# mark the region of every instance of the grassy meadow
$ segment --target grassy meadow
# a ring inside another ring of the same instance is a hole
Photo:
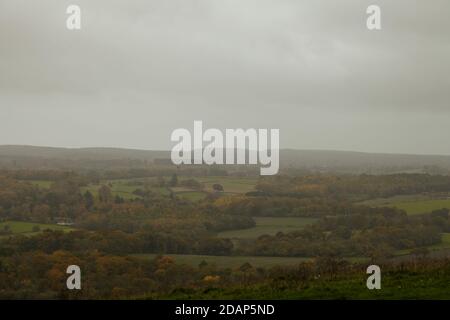
[[[254,177],[238,177],[220,176],[212,177],[194,177],[194,179],[203,184],[205,189],[199,190],[183,187],[149,187],[150,191],[167,197],[172,192],[182,199],[196,202],[204,199],[207,194],[214,192],[213,187],[214,184],[221,184],[224,189],[223,195],[242,194],[253,191],[258,179]],[[134,179],[122,179],[102,181],[100,184],[91,184],[80,189],[82,193],[88,191],[97,196],[100,185],[106,185],[110,187],[113,195],[121,197],[127,200],[140,199],[141,197],[132,193],[137,189],[144,189],[146,184],[153,182],[157,179],[154,178],[138,178]],[[29,180],[28,182],[38,187],[48,189],[52,185],[53,181],[43,180]],[[192,179],[192,177],[180,176],[177,181]],[[171,178],[168,176],[163,178],[169,182]]]
[[[450,208],[450,199],[436,199],[434,200],[422,200],[414,201],[394,202],[392,205],[400,209],[405,210],[408,214],[413,215],[427,213],[433,212],[432,211],[444,208]]]
[[[28,182],[35,186],[46,189],[50,188],[50,187],[53,183],[53,181],[43,180],[27,180],[27,182]]]
[[[450,249],[450,233],[443,233],[442,236],[442,242],[438,244],[427,247],[431,250],[437,250],[446,249]]]
[[[238,177],[224,176],[216,177],[212,176],[210,177],[200,177],[196,178],[199,182],[205,185],[205,191],[211,192],[213,191],[212,186],[215,184],[221,184],[224,189],[224,193],[237,194],[241,194],[253,191],[258,181],[258,177]]]
[[[207,195],[205,192],[197,191],[187,191],[185,192],[179,192],[175,193],[179,198],[190,201],[194,202],[203,200],[206,196]]]
[[[47,229],[67,232],[75,230],[73,228],[66,226],[62,226],[54,224],[45,224],[28,222],[14,221],[6,221],[0,223],[0,230],[5,230],[5,228],[10,231],[13,235],[17,234],[28,235],[34,235]]]
[[[398,196],[387,198],[382,198],[370,200],[365,201],[360,203],[361,204],[376,207],[386,206],[387,207],[395,207],[401,209],[405,211],[410,215],[415,215],[420,214],[429,213],[435,210],[446,208],[450,209],[450,198],[434,199],[429,196],[425,195],[407,195],[405,196]]]

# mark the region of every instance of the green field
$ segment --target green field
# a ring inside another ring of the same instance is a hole
[[[258,181],[258,177],[236,177],[223,176],[219,177],[200,177],[194,178],[205,185],[205,191],[209,191],[209,192],[213,191],[212,186],[215,184],[221,184],[224,188],[224,192],[227,193],[240,194],[249,192],[254,190],[255,186]]]
[[[450,209],[450,199],[433,199],[429,196],[423,195],[407,195],[403,196],[398,196],[387,198],[383,198],[364,201],[359,203],[359,204],[371,206],[376,207],[384,206],[389,207],[395,207],[406,211],[408,214],[413,215],[427,213],[429,213],[435,210],[446,208]]]
[[[280,231],[285,233],[300,230],[307,225],[314,223],[317,220],[313,218],[291,217],[253,217],[256,223],[255,227],[247,229],[235,230],[222,232],[218,234],[219,237],[226,238],[252,239],[257,238],[262,235],[274,235]]]
[[[450,233],[443,233],[442,236],[442,242],[434,245],[429,246],[425,247],[432,252],[438,251],[441,250],[450,250]],[[412,249],[406,249],[402,250],[397,250],[395,253],[396,256],[402,256],[412,254],[410,253],[414,250]],[[441,251],[444,252],[446,251]]]
[[[442,242],[438,244],[434,245],[428,247],[428,249],[433,250],[450,249],[450,233],[443,233],[442,236]]]
[[[180,198],[194,202],[199,201],[204,199],[206,195],[206,193],[205,192],[187,191],[189,192],[179,192],[175,194]]]
[[[186,187],[174,187],[170,188],[177,196],[183,199],[195,202],[198,201],[203,200],[208,193],[214,192],[212,186],[215,184],[219,184],[223,186],[224,190],[221,194],[225,195],[242,194],[253,191],[258,179],[254,177],[232,177],[224,176],[216,177],[195,177],[193,178],[204,185],[204,189],[200,191]],[[192,177],[185,176],[181,176],[177,179],[180,181],[188,179],[192,179]]]
[[[98,189],[103,185],[106,185],[111,188],[112,196],[119,196],[123,198],[129,200],[134,199],[138,199],[141,197],[132,193],[137,189],[142,189],[145,187],[142,185],[133,184],[133,181],[139,181],[143,179],[118,179],[116,180],[112,180],[104,181],[100,184],[91,184],[85,187],[80,188],[80,192],[83,194],[87,191],[91,192],[94,197],[97,197],[98,193]],[[39,187],[48,189],[52,185],[53,181],[39,180],[29,180],[28,182]],[[168,195],[169,191],[165,188],[153,187],[150,191],[163,195]]]
[[[0,230],[4,230],[6,226],[9,226],[9,230],[14,234],[33,235],[48,229],[53,230],[58,230],[66,232],[72,231],[75,229],[65,226],[61,226],[54,224],[44,224],[28,222],[13,221],[0,222]],[[38,232],[32,229],[36,227],[40,228]]]
[[[50,187],[54,182],[55,181],[41,180],[24,180],[27,182],[44,189],[49,189]]]
[[[132,194],[136,189],[143,188],[142,186],[129,185],[126,180],[117,180],[113,181],[107,181],[102,184],[109,186],[113,195],[114,196],[118,196],[128,200],[141,198],[140,196]],[[89,185],[89,186],[81,188],[81,193],[85,193],[87,191],[91,192],[94,197],[98,197],[98,191],[101,186],[101,184],[98,185],[94,184]]]
[[[390,205],[406,211],[408,214],[413,215],[418,214],[429,213],[435,210],[446,208],[450,208],[450,199],[441,200],[438,199],[434,200],[425,200],[413,201],[395,202]]]
[[[401,202],[418,201],[427,200],[431,200],[430,195],[416,194],[414,195],[398,195],[386,198],[378,198],[367,200],[360,202],[355,203],[358,204],[370,206],[374,207],[383,206],[388,206],[394,204],[392,203]]]
[[[91,192],[94,197],[97,197],[98,193],[98,189],[103,185],[110,186],[113,196],[119,196],[123,198],[129,200],[142,198],[139,196],[132,193],[137,189],[142,189],[145,187],[143,185],[133,184],[133,181],[145,181],[142,179],[119,179],[113,180],[104,181],[100,184],[91,184],[85,187],[80,188],[80,192],[83,194],[87,191]],[[38,187],[48,189],[53,183],[53,181],[41,180],[25,180],[28,182]],[[155,193],[166,196],[170,195],[169,194],[169,189],[162,187],[153,187],[149,189]]]
[[[256,177],[230,177],[226,176],[222,177],[196,177],[180,176],[177,180],[194,179],[204,184],[205,188],[203,191],[182,187],[171,188],[176,195],[184,199],[192,201],[197,201],[203,199],[207,192],[214,192],[212,186],[217,183],[224,187],[224,194],[242,194],[253,190],[258,180]],[[91,184],[80,189],[81,193],[89,191],[96,197],[99,189],[103,184],[109,186],[114,196],[119,196],[128,200],[142,198],[132,193],[137,189],[144,189],[144,184],[156,180],[153,178],[137,178],[135,179],[120,179],[103,181],[99,184]],[[41,188],[48,188],[52,185],[53,181],[41,180],[28,180],[28,182]],[[168,196],[170,192],[169,188],[150,187],[151,191],[164,196]],[[170,180],[171,177],[165,177],[166,180]]]

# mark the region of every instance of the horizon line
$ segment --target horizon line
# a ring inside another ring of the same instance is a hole
[[[128,150],[133,151],[142,151],[165,152],[171,152],[171,149],[148,149],[132,147],[124,147],[102,146],[76,147],[64,146],[66,147],[58,146],[32,145],[30,144],[0,144],[0,148],[3,147],[19,147],[42,148],[56,149],[75,150],[102,149]],[[287,147],[285,148],[280,148],[279,151],[303,151],[326,152],[334,152],[353,153],[368,154],[391,155],[416,156],[433,156],[450,157],[450,154],[426,153],[402,153],[371,151],[360,151],[352,150],[344,149],[346,150],[332,149],[303,149],[297,148]],[[191,152],[195,150],[196,149],[192,149]]]

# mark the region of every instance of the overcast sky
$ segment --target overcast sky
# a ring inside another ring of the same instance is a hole
[[[74,147],[106,146],[151,149],[171,149],[170,133],[178,127],[193,128],[193,120],[203,120],[205,127],[226,128],[280,128],[281,148],[350,150],[376,152],[450,154],[450,1],[446,0],[370,0],[291,0],[119,0],[52,0],[0,0],[0,144],[20,144]],[[371,4],[379,4],[382,10],[382,31],[369,31],[366,27],[366,7]],[[82,11],[82,28],[79,32],[66,30],[66,9],[69,4],[78,4]]]

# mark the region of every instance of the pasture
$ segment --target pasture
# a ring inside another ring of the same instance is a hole
[[[219,194],[224,195],[243,194],[254,190],[254,188],[257,182],[257,178],[253,177],[230,177],[226,176],[214,177],[195,177],[181,176],[177,179],[180,181],[190,179],[194,179],[203,184],[204,188],[200,190],[187,187],[171,187],[170,189],[174,194],[180,198],[194,202],[203,200],[207,194],[215,192],[213,188],[213,184],[221,184],[225,190]]]
[[[107,185],[111,190],[112,196],[118,196],[128,200],[140,198],[141,197],[132,193],[139,187],[129,185],[121,180],[116,181],[108,181],[103,184]],[[98,195],[98,191],[101,185],[91,184],[90,186],[84,187],[80,190],[82,194],[88,191],[95,197],[99,196]]]
[[[205,184],[205,191],[212,192],[213,190],[212,186],[215,184],[219,184],[223,186],[224,190],[224,193],[239,194],[250,192],[255,190],[255,186],[258,181],[258,177],[238,177],[224,176],[216,177],[210,176],[212,177],[196,177],[195,179],[201,183]]]
[[[85,187],[79,188],[82,194],[88,191],[92,193],[95,198],[98,194],[98,190],[102,185],[106,185],[110,187],[113,196],[119,196],[127,200],[140,199],[141,197],[132,193],[137,189],[144,189],[146,184],[151,191],[164,196],[168,196],[171,191],[180,198],[195,202],[203,199],[208,192],[214,192],[212,186],[215,184],[221,184],[224,188],[223,194],[243,194],[250,191],[253,191],[258,179],[257,177],[237,177],[221,176],[201,177],[179,176],[178,180],[192,179],[196,180],[204,185],[204,190],[197,190],[186,187],[175,187],[169,188],[152,186],[152,182],[157,178],[145,178],[125,179],[107,180],[97,184],[91,184]],[[41,180],[29,180],[28,182],[41,188],[49,189],[53,181]],[[164,177],[168,182],[172,177]]]
[[[413,215],[427,213],[429,213],[435,210],[446,208],[450,209],[450,199],[436,199],[432,200],[423,200],[413,201],[395,202],[390,205],[400,209],[405,210],[408,214]]]
[[[438,244],[434,245],[428,247],[428,249],[433,250],[439,250],[446,249],[450,249],[450,233],[443,233],[442,236],[442,242]]]
[[[404,196],[398,196],[387,198],[382,198],[364,201],[358,204],[366,205],[374,207],[379,207],[383,206],[388,207],[395,207],[401,209],[405,211],[410,215],[415,215],[420,214],[429,213],[435,210],[446,208],[450,209],[450,199],[433,199],[429,196],[425,195],[408,195]]]
[[[195,191],[188,191],[184,192],[179,192],[175,193],[178,197],[183,199],[186,200],[194,202],[202,200],[205,198],[206,194],[205,192]]]
[[[43,189],[49,189],[50,187],[54,182],[55,181],[43,180],[23,180],[25,181],[32,184],[33,185]]]
[[[11,232],[11,234],[33,235],[48,229],[58,231],[62,231],[67,232],[75,230],[70,227],[53,224],[45,224],[28,222],[16,221],[6,221],[0,223],[0,230],[2,231],[7,230]]]

